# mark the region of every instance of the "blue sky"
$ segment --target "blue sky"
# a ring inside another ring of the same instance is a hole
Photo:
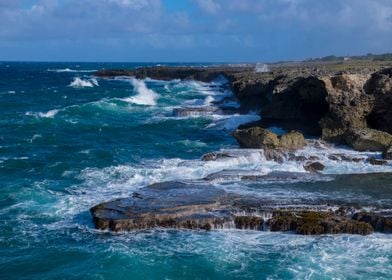
[[[392,52],[392,0],[0,0],[0,60],[67,61],[149,61],[162,62],[168,61],[179,62],[232,62],[294,60],[333,54],[340,55],[353,55],[371,53]]]

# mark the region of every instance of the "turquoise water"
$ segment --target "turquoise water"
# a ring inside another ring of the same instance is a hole
[[[279,233],[226,230],[212,232],[196,231],[153,230],[135,233],[113,234],[94,230],[88,209],[97,203],[128,195],[137,189],[154,182],[181,179],[198,179],[226,169],[288,170],[301,171],[301,167],[289,163],[277,166],[251,157],[228,163],[202,163],[199,159],[205,153],[222,149],[234,149],[238,146],[228,133],[240,123],[258,118],[254,114],[227,116],[216,114],[180,117],[173,115],[173,109],[194,106],[212,106],[214,102],[230,98],[226,105],[236,107],[222,79],[209,84],[192,81],[171,81],[137,80],[129,78],[107,79],[95,79],[92,75],[93,70],[105,68],[134,68],[142,64],[42,63],[17,63],[1,62],[0,70],[0,279],[275,279],[389,279],[392,274],[392,236],[383,234],[374,234],[366,237],[345,235],[308,237]],[[225,189],[286,200],[300,198],[335,199],[392,209],[392,177],[385,176],[375,184],[370,180],[341,179],[324,182],[251,184],[219,182]],[[353,163],[339,166],[326,161],[328,174],[375,171],[375,167]]]

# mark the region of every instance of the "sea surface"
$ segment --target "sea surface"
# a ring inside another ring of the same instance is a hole
[[[368,236],[346,235],[302,236],[289,233],[245,231],[230,229],[215,231],[166,230],[162,229],[117,234],[94,230],[89,208],[100,202],[130,195],[134,191],[155,182],[175,180],[197,180],[223,171],[232,175],[242,171],[263,174],[278,170],[284,171],[305,172],[301,163],[291,162],[278,163],[267,161],[259,150],[242,152],[230,134],[239,124],[260,119],[257,112],[235,113],[238,106],[223,77],[209,83],[176,80],[163,82],[149,79],[139,80],[129,77],[121,77],[114,79],[100,79],[93,76],[95,70],[106,68],[133,68],[151,64],[44,63],[0,62],[0,279],[349,279],[392,279],[392,235],[376,233]],[[358,157],[381,156],[376,153],[358,153],[343,147],[310,147],[298,153],[317,153],[326,166],[324,178],[289,182],[269,181],[248,183],[218,175],[212,183],[229,191],[269,198],[289,204],[304,200],[345,202],[384,209],[392,209],[392,176],[386,175],[362,178],[354,174],[392,171],[392,165],[373,166],[365,162],[335,162],[327,157],[333,153],[343,153]],[[206,162],[200,160],[203,154],[221,150],[239,155],[229,160]],[[225,107],[225,111],[205,110],[176,114],[178,108],[212,108]],[[278,133],[283,131],[279,128],[271,128]]]

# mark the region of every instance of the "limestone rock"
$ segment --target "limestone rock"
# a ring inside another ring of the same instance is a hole
[[[237,129],[233,134],[233,135],[239,143],[241,147],[246,148],[263,148],[272,149],[280,147],[280,142],[278,136],[274,133],[266,129],[258,127],[251,127],[249,128],[241,129]]]
[[[344,74],[323,78],[328,94],[327,101],[329,108],[325,116],[321,119],[320,124],[322,131],[322,139],[335,142],[344,143],[344,135],[348,129],[360,129],[367,128],[366,116],[370,113],[373,108],[374,97],[365,93],[364,86],[369,77],[368,75],[354,74],[350,75]]]
[[[344,136],[345,141],[353,148],[359,151],[383,151],[391,145],[392,141],[392,135],[386,132],[381,131],[373,129],[365,128],[363,129],[353,130],[351,129],[346,132]]]
[[[300,149],[306,146],[307,144],[307,142],[304,137],[302,133],[295,131],[291,131],[291,132],[284,134],[280,137],[280,147],[282,147],[284,149],[295,150]]]
[[[255,126],[256,127],[243,128],[237,129],[233,134],[233,135],[239,143],[241,147],[246,148],[261,148],[267,150],[275,149],[288,150],[295,150],[300,149],[307,145],[307,142],[304,137],[300,132],[292,131],[288,133],[284,134],[280,136],[272,132],[267,129]],[[270,152],[266,152],[270,154]]]

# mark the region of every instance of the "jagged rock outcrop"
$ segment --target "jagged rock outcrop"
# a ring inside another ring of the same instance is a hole
[[[148,67],[131,70],[102,70],[95,73],[99,77],[109,77],[125,75],[140,78],[148,77],[161,80],[182,79],[192,79],[209,82],[221,75],[227,78],[230,86],[241,103],[242,112],[255,108],[261,110],[262,120],[252,126],[268,127],[276,124],[286,130],[297,130],[321,137],[325,140],[337,143],[349,144],[355,149],[363,147],[356,141],[352,142],[349,131],[372,129],[392,133],[392,95],[391,91],[392,83],[392,68],[381,69],[382,65],[364,68],[361,64],[333,65],[321,65],[317,67],[299,64],[292,66],[279,66],[271,67],[271,71],[257,74],[252,66],[238,67],[227,67],[223,66],[207,68],[197,67]],[[260,147],[260,144],[252,143],[244,143],[252,140],[238,140],[243,147]],[[374,147],[368,146],[370,150],[383,151],[385,147],[376,143]],[[267,135],[266,139],[275,141]],[[337,71],[344,69],[344,73]]]
[[[374,98],[371,96],[366,94],[364,90],[364,85],[368,78],[366,75],[338,75],[336,76],[323,78],[327,92],[328,92],[327,102],[329,107],[327,112],[320,122],[320,124],[322,131],[322,139],[335,142],[344,143],[344,135],[348,129],[354,130],[367,128],[366,116],[370,113],[373,107]]]
[[[233,135],[239,143],[241,147],[246,148],[257,148],[264,149],[267,151],[274,149],[291,150],[295,150],[300,149],[307,145],[307,142],[302,134],[298,132],[294,131],[279,136],[267,129],[255,126],[257,127],[241,128],[234,131]]]
[[[370,126],[376,129],[392,133],[392,68],[388,68],[377,72],[373,74],[365,86],[366,92],[374,97],[374,107],[371,112],[367,117],[367,121]]]

